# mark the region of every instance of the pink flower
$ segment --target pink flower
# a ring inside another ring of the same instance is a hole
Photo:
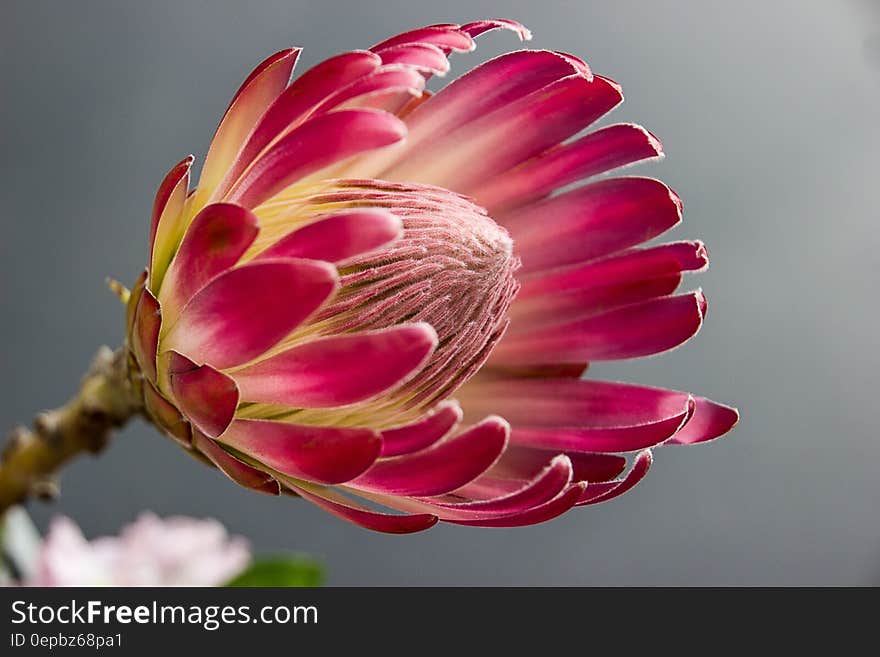
[[[70,519],[62,516],[54,518],[39,554],[35,574],[23,583],[29,586],[218,586],[230,580],[248,565],[251,558],[247,542],[239,537],[229,537],[221,524],[213,520],[199,520],[183,517],[170,517],[163,520],[151,513],[142,513],[135,522],[123,528],[119,536],[103,537],[87,542],[78,526]]]
[[[494,28],[508,28],[528,40],[528,30],[511,20],[421,28],[324,61],[288,84],[299,50],[282,50],[261,63],[237,92],[214,137],[196,189],[189,191],[191,156],[174,167],[158,189],[153,215],[150,264],[128,299],[132,374],[153,420],[192,453],[247,487],[274,495],[285,489],[361,526],[398,534],[426,529],[439,519],[464,525],[513,526],[543,522],[575,506],[599,503],[626,492],[646,474],[655,445],[702,443],[725,433],[738,421],[736,410],[687,393],[581,379],[589,361],[635,358],[671,350],[699,331],[707,305],[701,291],[674,294],[684,272],[704,270],[708,253],[699,241],[637,248],[680,222],[682,202],[663,182],[643,177],[607,177],[567,187],[624,166],[663,156],[659,140],[638,125],[618,124],[576,136],[623,100],[619,86],[571,55],[543,50],[510,52],[476,68],[434,95],[425,90],[426,79],[447,73],[450,52],[473,50],[475,37]],[[382,513],[365,506],[358,498],[402,513]]]

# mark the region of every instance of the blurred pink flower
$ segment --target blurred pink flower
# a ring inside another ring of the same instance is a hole
[[[299,49],[280,50],[257,67],[237,91],[215,134],[195,189],[190,189],[191,156],[174,166],[159,187],[153,210],[149,263],[127,300],[132,380],[154,422],[197,458],[213,464],[238,483],[264,493],[292,492],[360,526],[392,533],[419,531],[441,520],[464,525],[519,526],[549,520],[575,506],[600,503],[628,491],[647,473],[655,445],[704,443],[728,432],[737,421],[737,410],[685,392],[580,379],[589,362],[643,357],[676,348],[699,331],[708,306],[701,290],[675,294],[684,274],[706,268],[708,253],[699,240],[641,247],[681,222],[680,197],[655,178],[595,176],[663,155],[659,140],[639,125],[619,124],[580,134],[622,101],[621,87],[569,53],[522,49],[490,60],[432,95],[425,81],[449,71],[448,54],[473,50],[478,35],[501,27],[529,40],[529,30],[510,20],[427,26],[326,60],[289,83]],[[362,500],[400,512],[381,514]]]
[[[152,513],[144,512],[131,524],[124,527],[118,536],[101,537],[90,541],[86,540],[77,524],[63,515],[52,520],[37,560],[35,572],[22,583],[30,586],[218,586],[227,582],[249,565],[251,557],[247,542],[241,537],[229,537],[224,527],[215,520],[174,516],[162,519]]]

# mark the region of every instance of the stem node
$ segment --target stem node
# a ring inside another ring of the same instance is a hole
[[[98,453],[106,446],[115,431],[143,409],[128,380],[125,349],[120,349],[115,352],[103,346],[96,355],[75,396],[62,407],[37,414],[31,430],[23,426],[12,428],[0,456],[0,514],[14,504],[21,503],[31,496],[47,499],[55,499],[60,491],[56,474],[58,469],[83,452]]]

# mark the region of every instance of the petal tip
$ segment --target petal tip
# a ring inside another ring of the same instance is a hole
[[[608,86],[619,98],[618,103],[622,102],[625,100],[622,87],[621,85],[609,77],[596,74],[593,74],[592,81],[595,82],[600,81]]]
[[[655,157],[662,159],[666,157],[662,143],[659,138],[643,126],[635,123],[630,123],[629,126],[643,135],[646,140],[649,147],[655,152]]]
[[[435,328],[430,323],[421,321],[408,325],[413,340],[421,340],[431,353],[439,346],[439,336]]]
[[[693,294],[696,302],[700,316],[701,323],[705,318],[707,313],[708,307],[708,302],[702,288],[698,288]]]
[[[694,255],[697,260],[702,263],[702,267],[694,271],[703,271],[708,267],[709,261],[709,255],[707,247],[701,240],[695,240],[693,244],[695,251]]]
[[[670,200],[673,204],[677,215],[677,219],[676,224],[682,220],[683,214],[683,203],[681,197],[673,190],[669,187],[663,183],[660,183],[665,186],[669,195]]]

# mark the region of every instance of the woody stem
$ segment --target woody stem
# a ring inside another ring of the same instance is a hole
[[[58,492],[56,472],[79,454],[100,452],[107,444],[115,431],[142,410],[127,378],[125,350],[121,348],[115,352],[103,346],[96,355],[76,394],[62,407],[41,413],[35,419],[31,429],[19,425],[11,431],[0,457],[0,515],[11,506],[25,501],[28,497],[53,498]]]

